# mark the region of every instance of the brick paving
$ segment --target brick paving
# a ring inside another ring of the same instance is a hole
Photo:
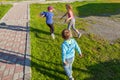
[[[31,78],[30,58],[30,53],[29,30],[29,4],[34,3],[52,3],[63,2],[67,2],[67,0],[54,1],[50,1],[44,2],[46,0],[38,0],[34,1],[30,0],[32,1],[25,1],[16,3],[10,2],[7,3],[7,2],[1,4],[13,4],[13,7],[10,9],[0,21],[3,25],[0,25],[0,80],[30,80]]]
[[[30,64],[30,60],[29,43],[29,27],[28,23],[29,19],[29,4],[21,2],[22,3],[14,3],[13,6],[0,21],[0,23],[4,23],[4,25],[1,25],[0,28],[0,80],[30,80],[31,75]]]

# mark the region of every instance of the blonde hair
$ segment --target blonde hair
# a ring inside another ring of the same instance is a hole
[[[70,30],[66,29],[65,28],[62,32],[62,38],[64,38],[66,40],[70,38],[71,34]]]
[[[70,4],[66,4],[66,7],[68,10],[72,10],[72,6]]]

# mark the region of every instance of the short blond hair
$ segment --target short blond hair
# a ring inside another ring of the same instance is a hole
[[[70,38],[71,34],[70,30],[66,29],[65,28],[62,32],[62,38],[64,38],[66,40]]]

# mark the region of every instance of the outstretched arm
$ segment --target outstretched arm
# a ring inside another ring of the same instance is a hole
[[[60,18],[61,19],[67,15],[67,12]]]
[[[41,12],[43,13],[40,13],[40,17],[45,17],[45,12]]]

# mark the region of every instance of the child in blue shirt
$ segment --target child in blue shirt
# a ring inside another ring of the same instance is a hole
[[[62,36],[65,41],[63,42],[61,48],[62,46],[62,60],[63,66],[67,76],[68,76],[69,80],[74,80],[73,76],[72,75],[72,64],[74,60],[75,54],[75,49],[79,54],[81,58],[82,56],[82,54],[80,48],[75,40],[76,39],[72,39],[71,36],[70,30],[66,29],[65,28],[62,32]]]
[[[40,14],[42,17],[46,17],[46,24],[49,26],[51,35],[53,39],[55,39],[54,32],[53,19],[54,14],[53,13],[54,8],[51,6],[48,7],[48,12],[43,12]]]

